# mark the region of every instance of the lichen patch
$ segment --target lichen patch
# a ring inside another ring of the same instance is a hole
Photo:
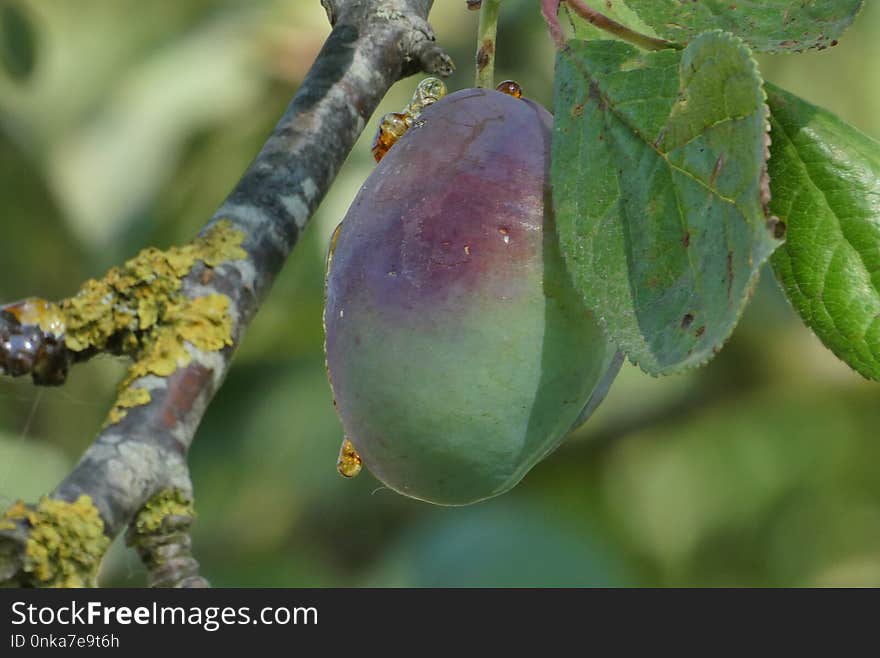
[[[150,338],[149,331],[154,327],[165,324],[167,310],[181,307],[184,297],[181,292],[182,280],[199,260],[209,267],[215,267],[223,262],[244,258],[246,254],[240,245],[245,237],[241,232],[233,229],[228,221],[224,220],[217,223],[211,231],[184,246],[174,247],[164,251],[153,248],[146,249],[120,267],[113,268],[100,280],[91,279],[85,283],[77,294],[61,303],[66,325],[65,343],[74,353],[88,350],[109,351],[120,354],[132,354],[140,350]]]
[[[196,516],[192,500],[187,497],[180,489],[170,488],[161,491],[150,499],[137,515],[132,525],[135,534],[141,536],[155,534],[161,530],[166,520],[172,517],[182,517],[192,519]]]
[[[24,521],[28,527],[27,543],[23,562],[24,584],[42,587],[94,587],[100,562],[110,543],[110,539],[104,534],[104,523],[90,497],[83,494],[75,503],[44,497],[33,508],[20,501],[11,506],[0,519],[0,529],[13,529],[18,522]]]
[[[233,321],[229,314],[230,300],[225,295],[212,294],[192,299],[182,293],[182,282],[199,260],[209,268],[247,256],[241,245],[245,234],[232,228],[228,221],[222,220],[209,232],[186,245],[162,251],[154,248],[146,249],[120,267],[112,268],[101,280],[88,280],[76,295],[60,304],[66,323],[65,344],[73,352],[102,351],[131,356],[136,359],[121,385],[118,398],[107,419],[107,425],[122,421],[130,408],[146,404],[151,400],[149,390],[130,387],[138,378],[150,375],[165,377],[190,363],[191,357],[185,346],[186,341],[202,351],[216,351],[232,344]]]

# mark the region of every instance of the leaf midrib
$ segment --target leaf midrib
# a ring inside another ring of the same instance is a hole
[[[604,104],[619,122],[635,135],[640,141],[662,159],[670,169],[678,172],[688,177],[717,198],[733,206],[739,213],[748,219],[749,215],[739,204],[737,200],[726,196],[716,189],[709,186],[695,174],[686,169],[675,164],[669,160],[668,153],[659,149],[649,140],[623,115],[617,110],[616,105],[608,95],[598,80],[590,72],[585,70],[575,58],[570,56],[570,50],[567,55],[584,76],[586,80],[593,84]],[[703,128],[692,138],[685,143],[676,147],[676,150],[685,146],[705,134],[709,130],[728,121],[746,119],[749,115],[727,117]]]

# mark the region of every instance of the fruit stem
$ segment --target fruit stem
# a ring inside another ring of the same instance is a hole
[[[581,0],[563,0],[571,10],[583,19],[598,28],[616,36],[621,39],[639,47],[649,50],[660,50],[672,48],[681,49],[681,45],[664,39],[652,37],[633,30],[609,18],[596,10],[589,7]]]
[[[499,13],[502,0],[482,0],[480,11],[478,31],[478,46],[476,54],[476,66],[475,87],[494,89],[494,73],[497,27]]]
[[[562,0],[541,0],[542,15],[547,25],[548,31],[557,49],[561,49],[565,44],[565,35],[560,24],[558,16],[559,6]]]

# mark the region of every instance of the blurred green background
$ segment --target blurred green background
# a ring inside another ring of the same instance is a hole
[[[352,482],[341,479],[334,468],[341,435],[323,370],[321,315],[323,261],[330,233],[374,164],[368,150],[373,123],[349,159],[244,341],[228,379],[199,432],[191,458],[199,515],[193,538],[205,574],[217,586],[659,585],[704,586],[880,585],[880,386],[865,382],[834,358],[798,320],[767,272],[734,338],[707,368],[682,376],[654,380],[627,365],[597,415],[506,496],[464,509],[444,509],[409,500],[384,489],[366,472]],[[258,150],[330,31],[318,0],[76,0],[0,0],[0,301],[36,294],[57,299],[148,245],[166,246],[189,239],[214,211]],[[35,498],[54,487],[88,446],[103,420],[125,364],[105,357],[75,369],[65,388],[38,390],[25,381],[0,380],[0,503]],[[871,1],[838,47],[823,53],[761,57],[765,77],[835,111],[877,139],[880,133],[880,4]],[[530,96],[550,105],[553,53],[533,0],[507,0],[500,27],[498,76],[516,78]],[[438,0],[432,18],[439,38],[459,64],[451,88],[469,87],[476,13],[465,11],[464,0]],[[103,585],[140,587],[145,579],[136,558],[117,541],[102,571]],[[416,80],[395,86],[378,112],[398,110],[407,102]]]

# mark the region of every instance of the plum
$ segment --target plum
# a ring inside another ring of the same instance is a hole
[[[334,238],[326,284],[325,328],[327,368],[344,432],[369,470],[388,487],[407,496],[439,504],[463,505],[501,494],[516,484],[530,468],[557,447],[571,428],[599,404],[621,362],[571,283],[558,247],[549,194],[549,155],[552,117],[541,105],[492,90],[466,88],[432,104],[388,152],[360,190]]]

